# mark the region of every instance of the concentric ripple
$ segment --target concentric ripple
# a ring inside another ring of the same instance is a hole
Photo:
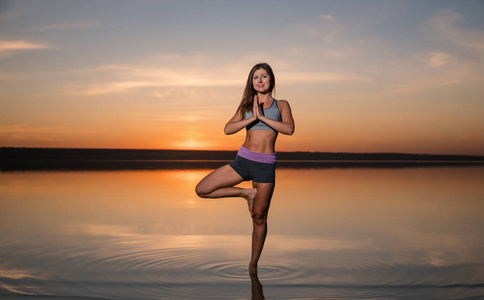
[[[237,262],[213,262],[215,263],[206,264],[199,266],[200,269],[208,274],[216,276],[221,279],[225,278],[229,278],[235,280],[242,280],[246,281],[248,277],[247,263]],[[262,265],[258,267],[258,275],[265,280],[289,280],[293,278],[297,278],[301,276],[303,272],[291,268],[286,266],[278,265],[274,265],[268,266]]]
[[[213,299],[229,299],[236,289],[239,294],[250,291],[251,280],[247,270],[248,260],[247,249],[237,246],[172,247],[158,248],[155,237],[135,238],[117,238],[88,240],[68,237],[59,238],[36,243],[11,243],[0,247],[0,295],[29,293],[53,295],[62,295],[67,291],[73,295],[83,294],[85,289],[90,288],[90,297],[139,298],[178,298],[203,299],[202,295],[211,295]],[[441,290],[446,282],[464,282],[459,286],[446,288],[471,290],[466,286],[473,287],[477,294],[482,290],[482,282],[476,278],[462,281],[463,274],[477,274],[483,265],[458,265],[439,268],[421,263],[422,252],[401,252],[383,253],[376,251],[358,249],[351,250],[325,251],[321,250],[281,252],[266,259],[259,265],[258,276],[263,285],[287,287],[284,294],[301,289],[307,294],[314,292],[316,297],[321,289],[334,296],[345,295],[350,288],[352,292],[376,296],[389,295],[416,288],[434,290]]]

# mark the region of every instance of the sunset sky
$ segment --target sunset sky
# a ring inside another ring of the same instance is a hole
[[[394,152],[484,155],[484,1],[388,1],[270,1],[150,1],[0,0],[0,146],[160,149],[195,149],[236,150],[244,140],[244,130],[232,136],[224,136],[223,127],[238,107],[249,70],[254,64],[264,61],[273,67],[276,77],[276,99],[287,99],[291,105],[296,124],[294,136],[279,135],[277,151],[370,152]]]

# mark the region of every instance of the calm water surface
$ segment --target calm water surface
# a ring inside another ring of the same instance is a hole
[[[246,270],[250,255],[251,222],[246,203],[239,199],[201,200],[194,193],[194,186],[210,170],[193,170],[41,172],[9,172],[0,174],[0,298],[5,299],[27,298],[34,296],[80,299],[234,299],[341,299],[439,299],[484,298],[484,167],[433,167],[397,169],[279,169],[277,175],[277,184],[269,216],[269,234],[260,264],[258,278],[250,278]]]

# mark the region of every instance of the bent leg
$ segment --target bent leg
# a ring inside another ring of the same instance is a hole
[[[249,210],[251,207],[251,202],[253,203],[256,193],[256,189],[245,189],[234,186],[243,181],[243,178],[229,165],[225,165],[213,171],[200,181],[196,187],[196,193],[203,198],[213,198],[236,197],[244,197],[249,203]]]
[[[251,260],[249,266],[249,272],[253,273],[257,271],[257,267],[260,256],[263,248],[267,233],[267,217],[271,199],[274,189],[274,183],[252,183],[257,190],[257,194],[254,203],[252,219],[253,218],[252,248]]]

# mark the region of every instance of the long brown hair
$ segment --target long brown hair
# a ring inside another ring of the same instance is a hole
[[[251,70],[247,79],[247,80],[243,95],[242,100],[238,108],[243,115],[248,112],[252,112],[253,106],[253,98],[257,93],[253,87],[252,79],[254,74],[256,70],[262,69],[266,70],[270,78],[270,87],[269,92],[272,96],[272,92],[275,87],[275,77],[271,67],[266,63],[257,63]]]

